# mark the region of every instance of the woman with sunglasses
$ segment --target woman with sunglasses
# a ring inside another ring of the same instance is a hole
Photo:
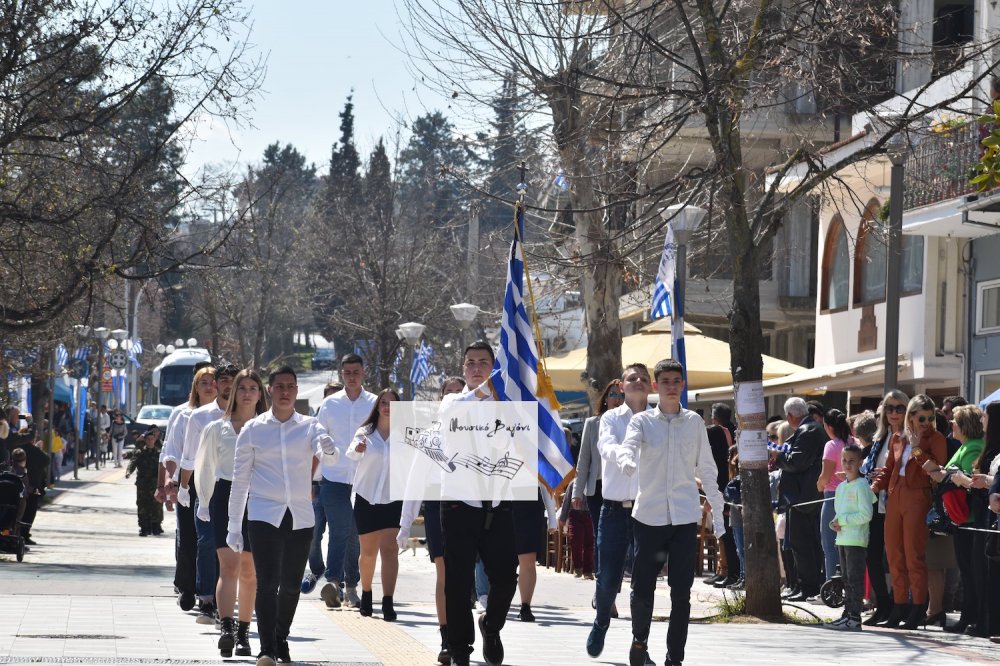
[[[923,466],[929,459],[941,466],[947,459],[947,445],[945,439],[935,428],[936,419],[935,404],[928,396],[921,394],[911,399],[907,405],[902,433],[894,433],[891,439],[885,467],[878,473],[872,485],[873,492],[888,491],[885,518],[885,543],[892,581],[894,607],[884,625],[890,628],[914,629],[926,622],[926,607],[928,600],[927,568],[925,558],[929,533],[926,524],[926,517],[931,505],[931,480]]]
[[[620,379],[614,379],[607,384],[601,395],[596,414],[585,420],[582,432],[580,450],[577,465],[577,481],[573,486],[572,508],[578,510],[586,508],[590,513],[596,538],[601,507],[603,502],[601,472],[601,460],[597,447],[600,419],[603,414],[610,409],[620,407],[625,401],[624,389]],[[595,547],[594,558],[594,570],[597,571],[599,566],[598,555]]]

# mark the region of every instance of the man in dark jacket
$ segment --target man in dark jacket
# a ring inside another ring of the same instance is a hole
[[[28,525],[25,535],[25,543],[29,545],[37,545],[31,538],[31,528],[38,510],[41,497],[44,496],[49,476],[50,457],[33,442],[23,444],[23,448],[27,456],[27,471],[30,482],[36,492],[27,497],[26,507],[22,522]]]
[[[814,420],[805,401],[800,398],[790,398],[784,405],[786,420],[797,430],[786,442],[790,447],[787,452],[778,454],[776,462],[781,471],[780,500],[784,505],[791,505],[787,518],[787,532],[798,577],[798,594],[790,597],[791,601],[803,601],[818,594],[823,580],[822,566],[824,561],[819,529],[820,503],[798,506],[794,505],[823,499],[817,488],[817,481],[821,472],[823,450],[828,439],[821,424]]]

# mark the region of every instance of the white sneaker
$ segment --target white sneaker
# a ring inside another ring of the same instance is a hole
[[[862,631],[862,625],[859,619],[847,617],[849,618],[844,618],[844,622],[834,623],[828,623],[824,625],[824,627],[835,630],[857,632]]]
[[[487,606],[488,595],[480,595],[478,598],[478,602],[481,607],[484,611],[486,610]]]
[[[344,597],[344,602],[347,607],[356,608],[360,606],[360,597],[358,596],[356,587],[347,587]]]
[[[321,597],[328,608],[339,608],[342,602],[339,584],[336,580],[325,584],[321,590]]]

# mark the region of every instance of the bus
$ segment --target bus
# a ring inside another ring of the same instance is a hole
[[[211,362],[211,356],[207,349],[194,347],[178,349],[164,357],[162,361],[152,372],[153,398],[152,403],[175,406],[185,402],[189,399],[195,364],[203,362]]]

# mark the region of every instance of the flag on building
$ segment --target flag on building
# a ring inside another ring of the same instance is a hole
[[[574,468],[572,455],[557,411],[558,403],[550,381],[541,369],[531,324],[524,303],[524,261],[521,243],[524,231],[524,209],[518,204],[516,212],[517,230],[510,249],[506,289],[501,321],[500,344],[491,380],[498,399],[508,401],[532,401],[537,403],[539,428],[538,455],[538,472],[540,480],[551,490],[562,489],[571,479]]]
[[[653,290],[650,317],[654,320],[672,315],[671,299],[670,295],[674,285],[675,277],[675,266],[677,246],[674,240],[672,228],[668,225],[662,254]]]

